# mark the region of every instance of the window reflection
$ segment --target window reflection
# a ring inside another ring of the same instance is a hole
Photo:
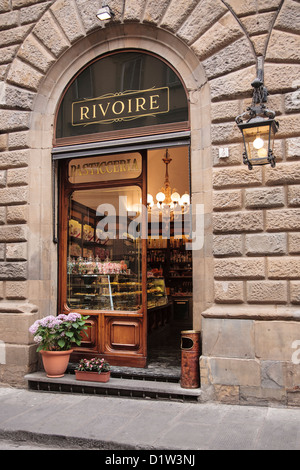
[[[140,231],[141,219],[140,209],[141,189],[135,186],[112,189],[97,189],[74,191],[69,200],[69,218],[67,272],[67,302],[69,307],[74,309],[135,311],[140,309],[142,304],[141,269],[141,235]]]

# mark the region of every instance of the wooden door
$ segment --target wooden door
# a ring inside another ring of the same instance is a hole
[[[84,336],[81,347],[75,349],[70,361],[76,362],[81,358],[104,357],[113,365],[140,367],[145,367],[147,359],[147,268],[146,264],[147,234],[147,218],[144,212],[135,217],[133,207],[127,206],[125,216],[120,200],[133,203],[139,198],[146,208],[147,190],[146,186],[147,152],[140,152],[140,171],[138,171],[138,159],[134,160],[131,153],[117,156],[102,156],[85,159],[66,161],[60,166],[60,213],[59,236],[59,284],[58,313],[65,313],[75,311],[89,316],[88,322],[91,326],[88,331],[88,337]],[[119,196],[119,204],[115,214],[115,231],[112,237],[108,236],[110,219],[98,207],[114,207],[113,200]],[[129,231],[134,229],[143,218],[146,223],[140,224],[139,236],[130,235]],[[74,179],[69,176],[71,171],[79,177]],[[132,168],[133,176],[129,173]],[[92,176],[89,181],[89,172]]]

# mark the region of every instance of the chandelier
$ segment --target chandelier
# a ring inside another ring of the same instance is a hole
[[[189,207],[190,203],[190,195],[186,192],[181,197],[175,188],[172,191],[171,186],[169,179],[168,167],[172,160],[167,149],[165,155],[162,159],[166,166],[165,174],[164,185],[161,189],[156,195],[156,207],[162,211],[165,209],[169,209],[172,211],[180,209],[184,212]],[[147,196],[147,204],[148,210],[155,208],[155,204],[153,196],[149,193]]]

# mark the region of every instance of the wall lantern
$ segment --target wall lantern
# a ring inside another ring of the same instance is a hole
[[[279,124],[275,119],[275,112],[267,109],[265,104],[267,101],[268,90],[264,86],[262,76],[262,70],[258,70],[258,77],[250,84],[253,88],[253,94],[252,103],[243,114],[237,116],[235,120],[239,128],[242,132],[245,150],[243,154],[243,161],[251,171],[254,165],[261,165],[270,164],[274,169],[276,159],[273,153],[274,137],[279,128]]]
[[[99,20],[104,21],[102,20],[107,20],[112,19],[112,18],[114,15],[114,13],[113,13],[108,5],[103,5],[102,8],[100,8],[96,15]]]

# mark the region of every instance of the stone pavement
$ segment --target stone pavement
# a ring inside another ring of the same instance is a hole
[[[5,450],[7,440],[32,442],[33,445],[40,444],[54,448],[60,446],[64,449],[95,449],[115,451],[120,450],[135,451],[145,450],[150,452],[163,451],[189,452],[199,450],[250,450],[254,449],[271,450],[300,450],[300,409],[227,405],[212,403],[186,403],[171,401],[138,399],[38,391],[0,387],[0,451],[2,442]]]

